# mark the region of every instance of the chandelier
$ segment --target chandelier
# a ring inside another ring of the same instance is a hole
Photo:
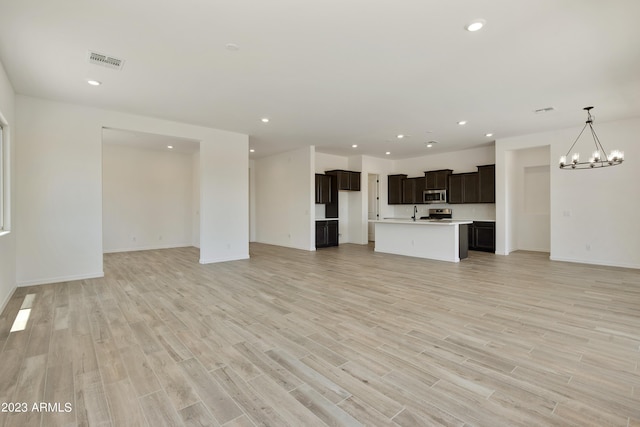
[[[590,106],[583,109],[587,111],[588,117],[582,130],[565,155],[560,157],[559,166],[562,169],[583,169],[598,168],[618,165],[622,163],[624,159],[624,153],[618,150],[614,150],[607,154],[598,137],[593,127],[593,118],[590,112],[594,107]],[[592,153],[588,161],[584,161],[580,162],[580,155],[577,151],[571,155],[571,161],[567,161],[572,150],[587,127],[589,127],[595,144],[595,149]]]

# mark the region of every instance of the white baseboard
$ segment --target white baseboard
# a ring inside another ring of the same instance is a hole
[[[191,247],[194,245],[192,244],[182,243],[184,244],[175,244],[157,245],[149,246],[131,247],[115,249],[103,250],[103,253],[110,253],[129,252],[150,250],[165,249]]]
[[[89,279],[98,278],[104,277],[104,272],[91,273],[79,275],[63,276],[51,278],[44,278],[24,281],[18,282],[18,286],[21,287],[48,284],[81,280]]]
[[[247,255],[235,256],[226,257],[210,258],[201,258],[199,261],[200,264],[206,264],[223,262],[234,261],[238,260],[249,259],[249,254],[245,254]]]
[[[573,258],[556,257],[552,256],[551,255],[550,260],[555,261],[570,262],[575,263],[595,265],[615,267],[625,268],[640,269],[640,264],[617,263],[617,262],[597,260],[571,259]]]
[[[0,314],[3,313],[3,312],[7,305],[10,300],[14,294],[17,288],[15,285],[14,288],[10,291],[5,299],[0,306]]]

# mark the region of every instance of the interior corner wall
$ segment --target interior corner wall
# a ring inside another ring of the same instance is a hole
[[[192,228],[192,245],[197,248],[200,248],[200,174],[200,156],[199,151],[192,155],[192,186],[191,190],[192,198],[192,210],[191,214]]]
[[[315,250],[314,197],[315,175],[315,147],[311,146],[262,158],[255,160],[256,204],[256,242],[307,250]]]
[[[192,154],[168,150],[146,149],[123,145],[103,143],[103,249],[104,253],[191,246],[193,241],[192,236],[192,204],[193,167]]]
[[[249,258],[249,179],[248,175],[249,163],[248,155],[249,151],[247,135],[216,131],[214,135],[202,140],[200,146],[200,241],[200,263],[210,263]]]
[[[509,193],[507,185],[509,162],[508,153],[527,148],[550,145],[550,256],[552,260],[636,268],[640,268],[640,224],[637,220],[637,213],[640,208],[640,200],[637,196],[637,184],[640,180],[640,145],[634,143],[640,131],[640,117],[617,121],[594,124],[600,140],[607,149],[619,149],[625,152],[625,162],[619,166],[596,169],[578,170],[562,170],[556,166],[560,156],[564,155],[580,131],[580,127],[528,135],[496,141],[496,209],[498,214],[496,220],[497,250],[500,246],[507,251],[510,239],[508,221],[500,221],[501,217],[517,216],[516,208],[508,203]],[[588,153],[593,143],[588,135],[583,135],[576,150]]]
[[[17,131],[19,138],[16,155],[16,227],[18,232],[16,266],[16,280],[19,285],[50,283],[102,276],[102,127],[187,138],[200,141],[200,161],[201,171],[200,200],[201,204],[200,261],[248,258],[248,185],[247,181],[248,155],[248,136],[219,130],[135,115],[51,101],[19,95],[16,98]]]
[[[14,291],[16,287],[16,231],[14,226],[15,210],[15,150],[17,146],[15,128],[15,92],[0,62],[0,120],[3,126],[4,163],[5,209],[5,226],[10,232],[0,236],[0,313],[2,312]]]

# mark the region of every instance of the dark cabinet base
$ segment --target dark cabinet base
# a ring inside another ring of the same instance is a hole
[[[469,226],[468,235],[468,240],[469,250],[475,250],[495,253],[495,223],[486,221],[475,221]]]
[[[469,231],[468,233],[469,224],[460,224],[459,227],[459,256],[460,260],[468,258],[469,241],[468,237]]]
[[[339,246],[339,228],[337,220],[331,220],[327,221],[316,221],[316,248],[321,248],[335,246]]]

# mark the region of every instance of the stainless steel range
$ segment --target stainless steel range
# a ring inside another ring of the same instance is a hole
[[[438,220],[447,219],[452,219],[452,209],[448,208],[438,208],[436,209],[430,209],[428,210],[429,214],[429,216],[425,216],[420,218],[421,219]]]

